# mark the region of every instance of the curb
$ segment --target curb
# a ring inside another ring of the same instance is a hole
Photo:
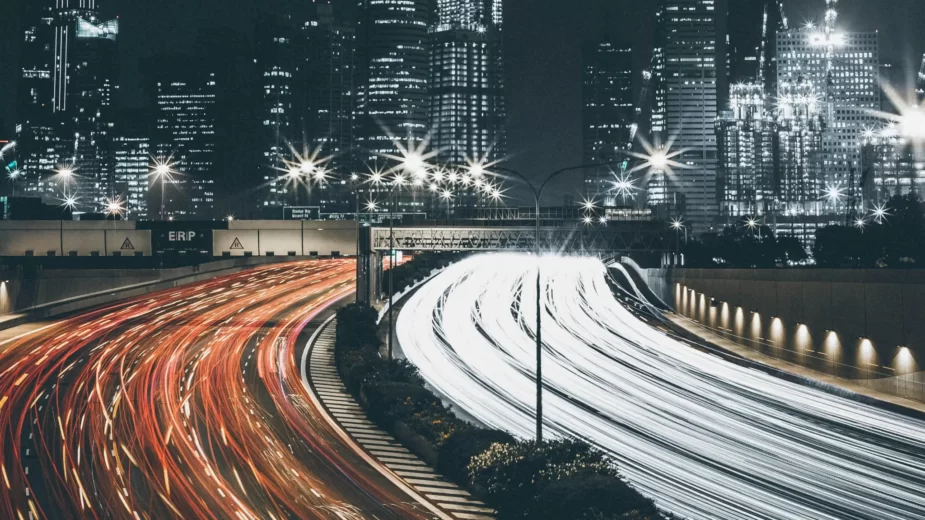
[[[493,509],[475,499],[467,492],[437,473],[388,433],[383,431],[369,421],[363,409],[346,389],[337,372],[334,361],[335,315],[321,325],[309,341],[302,358],[303,383],[313,399],[318,399],[326,419],[341,435],[366,461],[441,519],[450,520],[491,520],[495,518]]]

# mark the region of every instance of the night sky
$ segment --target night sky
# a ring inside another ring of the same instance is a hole
[[[636,59],[639,69],[646,65],[651,47],[655,0],[505,0],[505,43],[509,117],[508,133],[512,167],[525,172],[547,172],[560,167],[577,164],[581,161],[580,93],[581,83],[580,44],[586,39],[608,37],[633,43],[638,50]],[[107,14],[121,17],[122,92],[118,103],[127,107],[144,103],[139,62],[149,56],[193,49],[201,32],[237,35],[229,48],[244,52],[252,45],[254,20],[272,3],[265,0],[101,0]],[[910,74],[916,72],[925,48],[925,31],[920,30],[925,18],[925,0],[840,0],[840,25],[846,30],[880,30],[882,59],[899,65]],[[16,5],[31,0],[8,0],[0,11],[0,139],[12,135],[16,79],[18,72],[17,47],[21,32]],[[820,17],[825,0],[784,0],[791,25]],[[733,21],[731,31],[758,31],[758,27],[741,26]],[[727,0],[736,3],[756,0]]]

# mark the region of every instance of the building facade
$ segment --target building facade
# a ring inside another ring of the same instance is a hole
[[[392,142],[396,139],[418,145],[426,140],[430,131],[428,114],[429,100],[429,28],[433,18],[432,2],[428,0],[360,0],[357,29],[358,74],[357,79],[357,144],[361,149],[358,162],[362,164],[379,159],[379,154],[393,154],[397,152]]]
[[[17,110],[16,136],[22,177],[19,181],[24,193],[49,199],[55,196],[55,187],[49,178],[59,159],[59,153],[64,152],[58,142],[58,129],[53,116],[53,75],[55,54],[54,1],[22,2],[22,19],[24,30],[20,58],[22,63]]]
[[[672,150],[683,151],[675,160],[683,164],[685,168],[674,168],[674,174],[655,172],[646,182],[649,203],[653,205],[668,205],[684,216],[694,232],[709,230],[718,214],[716,183],[717,151],[714,125],[717,114],[718,71],[717,66],[717,41],[718,35],[716,2],[712,0],[661,0],[657,12],[654,74],[656,79],[652,127],[656,142],[664,143],[673,142]]]
[[[70,108],[64,111],[68,119],[68,137],[73,136],[74,155],[72,160],[78,179],[78,207],[93,212],[100,211],[105,205],[105,200],[114,196],[113,105],[117,76],[119,70],[116,43],[119,31],[118,20],[104,21],[91,17],[77,19],[69,60],[70,85],[68,85]]]
[[[157,117],[154,148],[157,161],[169,161],[173,166],[173,172],[168,179],[152,179],[155,184],[164,183],[163,187],[152,185],[156,199],[160,199],[159,193],[164,193],[164,199],[157,201],[165,206],[165,218],[182,220],[212,218],[215,199],[215,182],[213,168],[215,163],[216,131],[216,74],[209,71],[205,63],[178,64],[173,70],[164,71],[156,83],[157,93]]]
[[[860,154],[861,158],[861,180],[863,187],[863,198],[869,205],[884,206],[891,197],[925,193],[925,154],[911,142],[899,135],[895,126],[889,126],[878,131],[868,132],[863,138]]]
[[[588,42],[583,47],[582,121],[583,139],[583,164],[596,164],[613,163],[624,159],[632,144],[632,134],[635,115],[633,99],[633,52],[630,46],[616,44],[610,41]],[[585,197],[597,199],[606,206],[614,206],[617,201],[613,192],[614,176],[612,172],[612,168],[603,168],[587,171],[584,180]]]
[[[125,207],[125,219],[142,220],[151,218],[155,216],[148,213],[148,202],[150,189],[151,145],[149,137],[144,137],[115,136],[113,140],[115,177],[114,181],[116,200],[120,200]]]
[[[260,142],[262,159],[259,167],[263,178],[258,213],[268,215],[281,214],[283,206],[293,204],[289,199],[295,186],[286,182],[286,162],[292,160],[291,149],[301,136],[302,116],[299,110],[299,104],[305,93],[298,90],[299,62],[304,46],[299,44],[299,20],[294,18],[292,13],[285,12],[271,18],[263,20],[258,24],[256,34],[257,66],[261,82],[260,88],[261,102],[259,109]]]
[[[727,222],[741,216],[765,214],[771,207],[773,198],[772,181],[775,170],[775,134],[776,126],[771,111],[770,101],[761,82],[739,83],[730,88],[730,109],[721,113],[716,122],[718,156],[717,195],[720,207],[720,214]]]
[[[775,198],[774,208],[778,214],[793,216],[821,214],[823,143],[825,124],[821,101],[813,83],[803,78],[798,78],[794,81],[784,80],[779,83],[777,115],[778,162],[773,183]]]
[[[310,203],[318,205],[323,213],[352,213],[354,209],[353,186],[350,180],[353,170],[352,155],[355,151],[356,69],[356,31],[345,18],[343,13],[337,12],[331,4],[318,4],[311,18],[302,28],[302,38],[307,46],[301,66],[303,71],[300,81],[304,86],[306,105],[305,109],[304,142],[309,143],[303,153],[322,159],[328,172],[324,182],[312,187]]]
[[[505,113],[502,44],[503,24],[500,0],[438,0],[436,22],[431,29],[430,78],[430,125],[432,133],[431,146],[438,151],[438,162],[450,164],[485,163],[504,158],[506,146],[504,129]]]
[[[778,80],[780,84],[795,85],[805,83],[811,88],[812,103],[817,105],[821,120],[821,153],[814,185],[806,188],[816,192],[817,198],[823,198],[820,211],[844,212],[849,198],[860,196],[860,147],[865,131],[879,126],[879,118],[873,113],[881,107],[879,76],[879,37],[877,32],[853,33],[842,32],[834,28],[809,26],[785,31],[778,35]],[[823,197],[826,192],[834,193],[837,189],[844,193],[844,197]]]

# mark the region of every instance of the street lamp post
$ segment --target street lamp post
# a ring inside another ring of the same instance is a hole
[[[537,294],[536,299],[536,439],[537,443],[542,443],[543,437],[543,413],[542,398],[543,390],[542,367],[542,315],[541,310],[542,304],[541,293],[540,242],[540,228],[541,222],[540,211],[541,197],[546,188],[551,181],[564,173],[596,167],[613,165],[623,161],[615,161],[610,163],[582,165],[560,169],[546,177],[538,190],[529,179],[517,171],[505,168],[493,167],[494,169],[514,175],[530,188],[534,197],[535,207],[535,241],[534,246],[537,263],[536,290]]]
[[[171,159],[154,159],[154,163],[152,167],[152,175],[154,176],[155,180],[160,182],[160,220],[164,222],[166,215],[166,182],[170,179],[173,172],[172,168]]]

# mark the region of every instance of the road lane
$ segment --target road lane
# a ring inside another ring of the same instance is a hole
[[[597,259],[545,257],[540,261],[542,277],[545,396],[545,422],[553,436],[579,436],[613,454],[630,481],[664,508],[689,518],[756,519],[925,519],[925,423],[736,365],[691,347],[650,326],[645,317],[631,312],[614,298],[603,266]],[[485,423],[527,438],[533,435],[535,395],[535,285],[537,258],[528,255],[501,254],[475,257],[452,266],[408,299],[396,325],[402,349],[430,383],[458,407]]]
[[[353,290],[355,265],[351,259],[274,265],[153,294],[67,318],[0,345],[0,426],[3,432],[2,485],[8,489],[0,498],[0,517],[9,518],[162,518],[324,519],[429,518],[414,502],[344,445],[310,401],[296,369],[294,344],[311,319]]]

